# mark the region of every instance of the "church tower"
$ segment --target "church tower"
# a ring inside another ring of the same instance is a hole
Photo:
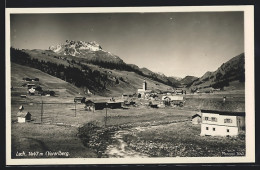
[[[146,91],[147,89],[147,84],[145,80],[144,79],[143,86],[143,90]]]

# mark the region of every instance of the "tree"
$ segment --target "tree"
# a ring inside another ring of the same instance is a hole
[[[116,84],[119,84],[119,81],[117,77],[116,80]]]

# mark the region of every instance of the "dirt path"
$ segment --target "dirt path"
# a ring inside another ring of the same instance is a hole
[[[159,125],[155,125],[143,127],[136,127],[125,130],[121,130],[116,132],[113,136],[112,138],[113,140],[113,144],[109,145],[106,150],[105,153],[109,158],[145,158],[150,157],[149,155],[142,153],[136,151],[130,148],[127,143],[123,140],[123,136],[127,134],[132,134],[137,132],[144,131],[150,128],[154,127],[165,126],[165,124],[157,124]],[[173,122],[166,125],[172,124],[185,122],[190,120],[181,120],[179,121]]]
[[[144,158],[149,157],[148,155],[137,152],[134,150],[128,147],[127,143],[123,141],[123,135],[128,134],[129,134],[131,130],[119,130],[121,131],[117,131],[112,138],[114,140],[114,144],[108,146],[106,151],[105,154],[109,156],[107,157],[114,158]]]

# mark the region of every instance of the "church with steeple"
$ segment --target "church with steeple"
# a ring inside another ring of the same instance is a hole
[[[144,80],[142,88],[138,89],[137,91],[138,97],[145,97],[146,92],[147,93],[151,93],[151,90],[148,90],[147,87],[147,82]]]

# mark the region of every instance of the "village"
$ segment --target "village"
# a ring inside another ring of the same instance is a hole
[[[167,92],[162,94],[152,93],[152,90],[148,90],[147,83],[145,80],[143,81],[142,88],[138,89],[136,94],[129,94],[131,95],[122,94],[121,99],[120,97],[100,100],[92,100],[91,98],[81,97],[74,97],[75,108],[77,103],[82,106],[83,103],[85,111],[89,111],[94,113],[96,110],[111,109],[122,109],[127,108],[144,106],[154,108],[163,108],[167,107],[176,108],[182,108],[185,104],[185,99],[186,91],[181,89],[177,89],[171,93]],[[191,116],[191,120],[192,124],[201,124],[201,135],[224,136],[237,136],[241,130],[245,130],[245,115],[244,108],[242,108],[238,111],[229,109],[226,103],[226,98],[224,95],[222,103],[222,106],[218,108],[208,108],[206,109],[202,108],[195,114]],[[56,92],[52,91],[43,91],[40,86],[37,86],[36,83],[26,83],[22,86],[27,86],[29,95],[37,95],[54,96]],[[17,119],[19,123],[29,121],[31,120],[31,113],[23,111],[24,107],[20,105],[19,111],[17,114],[18,119]],[[39,78],[32,79],[28,78],[24,78],[25,81],[30,82],[39,82]],[[21,95],[21,99],[27,96],[25,95]]]
[[[101,157],[130,157],[141,154],[141,157],[160,156],[178,156],[180,153],[174,150],[170,149],[163,154],[158,149],[158,142],[152,140],[159,140],[161,142],[167,141],[168,136],[163,139],[163,134],[157,134],[158,130],[155,131],[155,138],[148,140],[156,143],[149,143],[149,146],[153,144],[155,148],[147,148],[148,144],[142,147],[147,139],[142,139],[145,134],[140,128],[148,128],[147,133],[154,127],[165,127],[170,126],[170,129],[163,129],[169,136],[173,135],[174,140],[179,141],[175,139],[175,133],[180,134],[178,130],[182,129],[182,135],[187,133],[197,141],[218,140],[224,141],[223,145],[230,148],[229,141],[239,139],[239,147],[235,144],[232,148],[237,147],[244,153],[243,141],[244,139],[241,135],[245,134],[245,112],[243,102],[233,101],[237,97],[216,92],[211,94],[205,93],[203,94],[199,93],[191,94],[180,88],[162,93],[157,93],[150,89],[148,84],[145,79],[139,89],[133,94],[122,94],[121,96],[105,97],[95,97],[88,89],[85,95],[72,96],[63,101],[63,103],[57,101],[58,90],[52,89],[45,89],[41,87],[41,80],[38,78],[27,78],[22,79],[23,83],[21,87],[26,93],[20,95],[20,100],[25,102],[22,104],[16,104],[12,106],[12,112],[18,111],[12,117],[12,121],[17,128],[25,126],[30,129],[35,126],[40,126],[45,129],[50,127],[79,129],[90,123],[96,122],[99,127],[114,129],[108,134],[112,134],[112,141],[105,145],[102,151],[98,149],[97,153],[102,152]],[[222,151],[212,151],[212,155],[223,156]],[[175,145],[185,145],[185,140],[187,137],[179,136],[183,142]],[[181,154],[190,155],[189,149]],[[101,141],[93,141],[96,143],[102,142],[107,143],[100,138]],[[130,147],[131,149],[126,151],[125,147]],[[93,136],[100,135],[97,131]],[[201,153],[197,156],[202,156],[206,153]],[[11,87],[14,90],[18,87]],[[150,138],[150,133],[146,138]],[[74,157],[73,155],[71,150],[71,156]],[[19,148],[22,146],[15,146]],[[62,112],[60,108],[63,108]]]

